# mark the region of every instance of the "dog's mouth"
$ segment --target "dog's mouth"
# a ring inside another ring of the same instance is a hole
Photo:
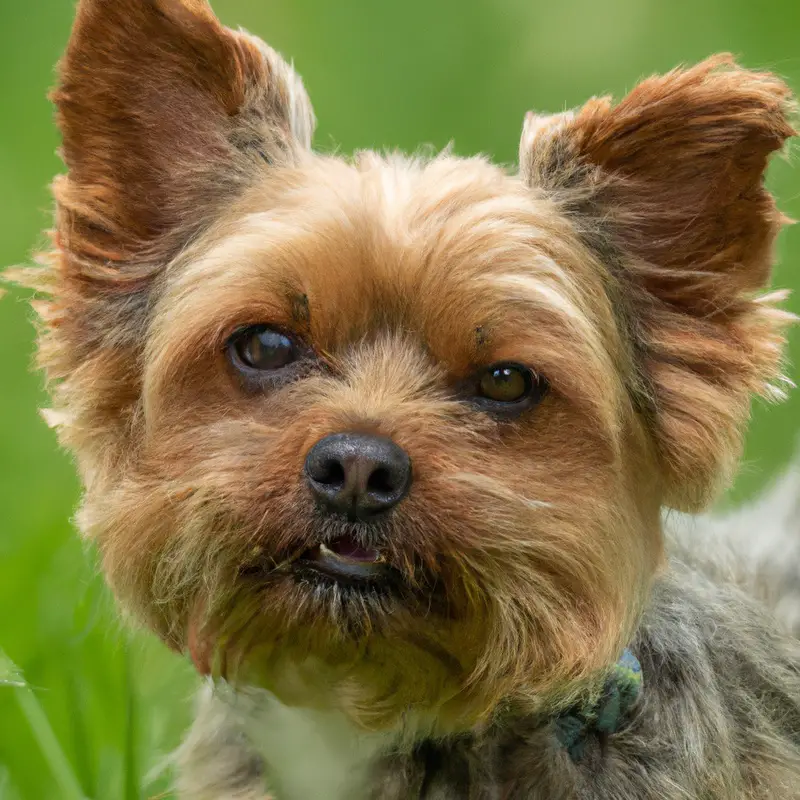
[[[293,563],[293,569],[302,572],[312,571],[336,579],[362,581],[376,580],[386,575],[389,567],[385,558],[379,549],[361,544],[354,536],[343,535],[312,547],[302,553]]]

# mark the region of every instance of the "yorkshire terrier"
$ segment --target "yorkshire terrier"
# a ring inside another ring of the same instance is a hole
[[[505,170],[480,157],[326,156],[310,149],[315,117],[300,78],[260,39],[222,27],[204,0],[81,0],[54,94],[67,172],[53,183],[57,209],[52,252],[25,279],[40,291],[40,358],[52,387],[51,421],[76,457],[85,491],[77,521],[98,550],[109,582],[125,610],[191,659],[206,681],[196,723],[176,757],[181,797],[296,800],[394,799],[783,800],[800,797],[800,641],[762,591],[766,573],[741,581],[689,532],[667,545],[662,510],[700,511],[731,481],[752,397],[780,395],[782,347],[790,315],[779,308],[782,294],[764,295],[783,218],[762,182],[768,159],[793,135],[791,94],[780,78],[738,67],[727,55],[645,80],[617,104],[601,97],[572,112],[525,119],[518,170]],[[787,591],[797,589],[799,556],[779,564]]]

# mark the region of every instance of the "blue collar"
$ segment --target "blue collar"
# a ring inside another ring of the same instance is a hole
[[[600,739],[601,744],[610,735],[616,732],[622,727],[640,699],[643,686],[643,677],[640,663],[630,650],[626,649],[607,677],[602,693],[597,701],[587,705],[574,707],[560,714],[554,721],[554,728],[557,739],[565,748],[573,761],[580,761],[584,754],[587,741],[592,735]]]

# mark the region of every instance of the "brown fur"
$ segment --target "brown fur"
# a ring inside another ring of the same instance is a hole
[[[75,452],[86,489],[79,524],[100,549],[106,574],[124,606],[178,650],[190,650],[198,668],[270,688],[287,703],[298,701],[289,670],[320,706],[336,706],[365,728],[389,729],[413,712],[437,733],[467,730],[508,702],[532,712],[565,704],[605,669],[634,634],[662,561],[661,506],[699,508],[730,475],[753,392],[768,395],[779,376],[784,314],[755,294],[767,284],[780,216],[761,182],[767,158],[790,134],[788,89],[775,77],[740,69],[724,56],[644,82],[617,105],[595,99],[573,114],[527,119],[518,176],[483,161],[443,155],[429,160],[363,153],[350,162],[310,151],[313,116],[299,79],[277,55],[250,36],[223,29],[202,0],[82,0],[55,93],[67,173],[56,181],[57,228],[47,265],[28,279],[50,296],[37,307],[42,317],[41,361],[49,375],[61,440]],[[406,448],[416,469],[412,492],[382,528],[388,561],[406,578],[401,598],[310,587],[294,578],[286,563],[335,525],[317,516],[301,478],[303,458],[320,437],[343,430],[382,433]],[[256,393],[236,378],[223,346],[236,327],[263,321],[292,331],[315,352],[315,364],[289,384]],[[505,360],[527,363],[548,379],[552,390],[542,404],[514,421],[499,421],[465,403],[463,383],[481,367]]]

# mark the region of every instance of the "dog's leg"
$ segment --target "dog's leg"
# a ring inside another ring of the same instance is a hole
[[[270,800],[264,786],[264,770],[262,761],[250,744],[227,705],[215,695],[211,687],[206,687],[200,695],[196,719],[188,735],[176,755],[177,778],[176,785],[178,797],[182,800]]]

